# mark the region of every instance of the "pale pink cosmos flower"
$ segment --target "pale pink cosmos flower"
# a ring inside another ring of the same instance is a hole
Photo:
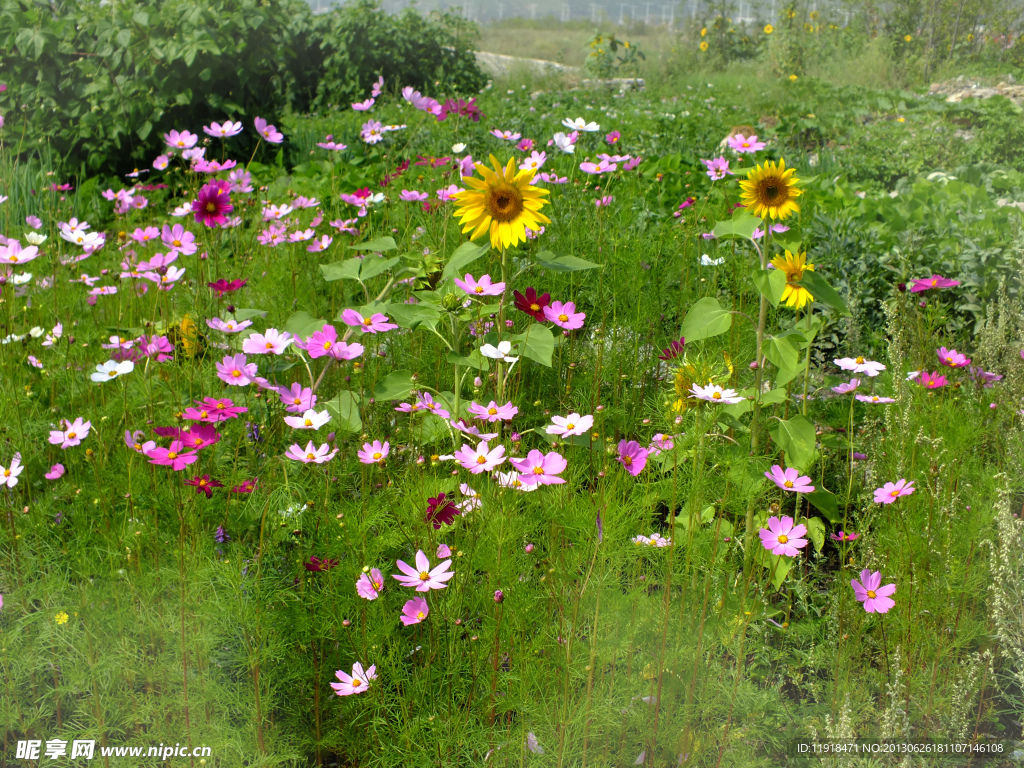
[[[276,126],[268,124],[266,120],[260,117],[256,117],[254,121],[254,126],[263,139],[269,143],[281,143],[284,137],[282,133],[277,130]]]
[[[204,132],[208,135],[214,137],[226,138],[236,136],[243,130],[243,126],[241,122],[233,122],[229,120],[221,124],[213,121],[209,126],[203,126]]]
[[[286,424],[295,429],[307,429],[318,430],[332,419],[330,412],[326,410],[319,413],[312,409],[309,409],[300,416],[289,416],[283,418]]]
[[[204,322],[211,328],[229,334],[238,332],[247,328],[252,325],[252,321],[248,320],[237,322],[230,320],[224,320],[220,318],[209,318]]]
[[[221,362],[216,364],[217,375],[226,384],[234,386],[244,386],[250,384],[257,373],[257,363],[248,363],[245,354],[226,355]]]
[[[834,363],[841,369],[867,375],[869,377],[874,377],[880,374],[881,371],[886,370],[886,365],[876,362],[867,360],[861,356],[854,358],[847,358],[835,359]]]
[[[472,401],[467,411],[472,415],[480,419],[488,422],[507,421],[515,417],[519,409],[510,402],[500,406],[493,400],[486,406],[484,406]]]
[[[884,404],[896,402],[894,398],[875,395],[863,395],[859,394],[855,396],[858,401],[875,404]]]
[[[954,349],[948,349],[944,346],[935,351],[941,364],[954,368],[965,367],[971,364],[971,359]]]
[[[913,484],[915,481],[908,481],[905,479],[901,479],[895,483],[889,482],[874,491],[874,502],[882,504],[890,504],[896,501],[898,497],[912,494],[916,490]]]
[[[856,390],[861,383],[859,379],[853,378],[849,382],[845,382],[831,388],[832,391],[838,394],[847,394]]]
[[[49,444],[58,445],[64,450],[79,445],[89,434],[91,427],[91,421],[83,421],[81,417],[77,417],[72,423],[62,419],[63,430],[51,430],[49,436]]]
[[[505,461],[505,448],[502,444],[492,450],[489,449],[487,441],[481,441],[474,450],[467,444],[462,445],[459,450],[455,453],[454,458],[466,469],[474,474],[478,474],[491,471]]]
[[[456,429],[469,436],[478,438],[480,440],[489,441],[497,437],[498,433],[483,433],[479,428],[474,425],[467,425],[465,421],[460,419],[456,420],[452,419],[449,423]]]
[[[801,493],[811,493],[815,490],[814,486],[810,485],[810,478],[806,476],[800,476],[799,471],[793,468],[784,469],[778,465],[773,465],[770,472],[765,472],[764,475],[775,483],[782,490]]]
[[[723,157],[719,157],[711,160],[702,159],[701,162],[707,167],[707,175],[714,181],[721,180],[727,175],[735,175],[729,168],[729,161]]]
[[[383,575],[379,569],[375,568],[366,573],[361,574],[356,583],[357,594],[365,599],[371,600],[375,600],[383,590],[384,584]]]
[[[161,239],[165,246],[169,249],[169,253],[180,253],[184,255],[189,255],[194,254],[197,250],[194,234],[185,230],[182,224],[176,224],[172,226],[164,224],[161,233]]]
[[[403,608],[403,614],[400,618],[401,622],[406,626],[417,624],[423,621],[429,613],[429,609],[426,600],[422,597],[416,597],[406,602]]]
[[[799,549],[807,546],[808,540],[801,537],[807,534],[807,527],[802,524],[794,526],[794,521],[792,517],[784,516],[780,519],[775,516],[771,516],[768,521],[768,529],[762,528],[759,533],[763,546],[776,555],[795,556]]]
[[[646,464],[649,452],[635,441],[629,441],[623,440],[619,442],[617,460],[634,478],[642,471]]]
[[[314,463],[321,464],[331,460],[338,453],[338,449],[331,451],[329,444],[325,443],[318,448],[314,447],[312,441],[308,441],[306,448],[301,448],[299,444],[295,444],[291,445],[285,454],[286,458],[304,463]]]
[[[49,480],[57,480],[65,474],[65,468],[62,464],[58,463],[51,466],[50,470],[44,474],[44,477]]]
[[[12,488],[16,486],[19,480],[19,475],[23,472],[24,468],[21,463],[21,453],[15,453],[8,468],[0,465],[0,487],[5,487]]]
[[[742,134],[737,134],[728,138],[727,142],[731,149],[738,154],[747,153],[755,153],[766,146],[765,142],[758,141],[758,137],[754,135],[746,137]]]
[[[594,175],[600,175],[604,173],[609,173],[617,170],[617,165],[606,160],[602,160],[598,165],[592,162],[582,162],[579,167],[583,172]]]
[[[500,488],[510,488],[522,492],[529,492],[536,491],[540,486],[537,484],[527,485],[523,483],[518,472],[496,472],[494,476]]]
[[[281,402],[286,406],[286,411],[300,414],[315,407],[317,398],[310,387],[304,387],[299,383],[295,382],[288,387],[278,387],[275,391],[279,394]]]
[[[532,170],[537,171],[542,167],[543,167],[547,159],[546,152],[540,151],[542,152],[533,151],[529,157],[524,159],[524,162],[519,165],[519,170]]]
[[[375,102],[375,98],[368,98],[362,102],[356,103],[351,103],[352,110],[364,112],[370,110],[374,106]]]
[[[351,676],[340,670],[336,671],[336,676],[341,683],[330,683],[337,695],[344,696],[361,693],[369,689],[369,682],[377,678],[375,664],[364,670],[361,664],[357,662],[353,667]]]
[[[567,461],[559,454],[553,451],[545,454],[538,450],[531,450],[525,459],[511,457],[510,462],[520,473],[520,480],[525,485],[532,485],[537,484],[544,485],[565,483],[567,481],[557,476],[567,468]]]
[[[491,134],[497,138],[510,141],[517,141],[521,138],[521,134],[508,131],[502,131],[496,128],[490,131]]]
[[[364,443],[361,451],[357,452],[357,456],[360,462],[366,464],[373,464],[383,462],[389,454],[390,450],[390,445],[387,440],[382,444],[379,440],[374,440],[373,443]]]
[[[280,332],[276,329],[270,328],[263,334],[253,333],[243,341],[242,350],[248,354],[282,354],[292,343],[294,339],[290,333]]]
[[[574,435],[580,436],[584,434],[593,426],[594,420],[593,415],[588,415],[582,416],[577,413],[570,413],[567,417],[555,416],[551,418],[552,424],[546,426],[545,430],[547,434],[551,434],[564,438]]]
[[[652,438],[652,443],[648,447],[649,456],[656,456],[663,452],[671,451],[674,447],[674,440],[672,436],[660,433],[656,433]]]
[[[402,575],[396,574],[392,576],[404,586],[414,588],[419,592],[426,592],[432,589],[443,589],[447,586],[446,582],[453,578],[455,574],[449,570],[451,561],[445,560],[431,570],[429,560],[422,550],[418,550],[415,557],[415,569],[399,559],[396,566],[402,571]]]
[[[450,557],[452,553],[450,547],[444,543],[440,543],[437,548],[436,555],[438,558],[442,559]],[[469,487],[464,485],[462,483],[463,487]]]
[[[453,183],[446,188],[437,189],[436,193],[437,197],[443,202],[449,202],[455,199],[459,193],[466,191]]]
[[[172,130],[163,136],[167,146],[174,150],[182,150],[189,149],[195,146],[198,140],[198,136],[186,130],[180,132],[176,130]]]
[[[420,408],[439,417],[447,419],[450,417],[450,412],[441,406],[442,404],[434,400],[431,394],[425,392],[418,397],[417,404]]]
[[[693,384],[690,391],[691,393],[690,397],[700,399],[709,402],[719,404],[734,404],[743,402],[745,398],[741,396],[735,391],[731,389],[724,389],[718,385],[712,384],[703,387]]]
[[[167,168],[169,164],[169,159],[167,155],[161,154],[156,157],[153,162],[153,168],[159,170],[163,170]]]
[[[470,273],[466,273],[464,280],[457,278],[454,279],[454,284],[468,294],[479,296],[496,296],[502,294],[506,286],[505,282],[493,283],[490,274],[484,274],[478,282]]]
[[[896,584],[881,585],[881,572],[872,572],[868,569],[863,569],[860,575],[862,580],[851,579],[851,585],[855,593],[856,599],[864,604],[865,611],[869,613],[885,613],[895,606],[895,602],[889,597],[896,593]]]
[[[400,192],[399,199],[408,202],[422,202],[428,199],[428,193],[424,192],[420,192],[413,190],[403,190]]]
[[[327,249],[333,241],[333,238],[327,235],[322,235],[320,238],[314,239],[306,249],[309,252],[321,252]]]
[[[574,330],[582,327],[587,314],[580,312],[576,312],[576,305],[572,302],[566,302],[554,301],[552,304],[543,308],[545,318],[556,325],[567,330]]]
[[[342,314],[342,321],[351,327],[358,327],[363,333],[373,333],[384,332],[399,328],[396,324],[390,323],[388,317],[380,313],[375,313],[367,317],[362,315],[357,311],[353,309],[346,309]]]

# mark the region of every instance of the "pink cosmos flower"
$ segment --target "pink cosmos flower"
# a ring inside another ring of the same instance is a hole
[[[377,678],[375,665],[371,665],[368,669],[364,670],[361,664],[357,662],[353,667],[351,676],[340,670],[336,671],[336,677],[342,682],[330,684],[337,695],[344,696],[361,693],[369,689],[369,682]]]
[[[429,613],[429,609],[426,600],[422,597],[416,597],[406,602],[403,608],[403,614],[400,619],[404,625],[408,626],[420,623],[426,618]]]
[[[402,571],[402,575],[396,574],[392,576],[404,586],[414,588],[420,592],[426,592],[432,589],[445,589],[448,582],[455,574],[449,570],[451,560],[445,560],[431,570],[429,560],[422,550],[418,550],[415,557],[415,569],[399,559],[397,563],[398,568]]]
[[[646,464],[649,452],[634,441],[621,440],[619,444],[617,461],[634,477],[642,471]]]
[[[168,466],[174,471],[179,471],[198,460],[198,454],[194,451],[184,451],[184,446],[181,442],[176,440],[168,448],[156,447],[151,449],[144,454],[150,459],[150,463],[155,465]]]
[[[846,394],[855,391],[861,383],[859,379],[853,378],[848,382],[845,382],[835,387],[831,387],[832,391],[838,394]]]
[[[836,541],[853,541],[859,538],[860,534],[855,533],[851,532],[839,531],[838,534],[830,534],[831,538]]]
[[[547,434],[551,434],[564,438],[574,435],[583,435],[592,427],[594,420],[592,415],[581,416],[579,413],[570,413],[567,417],[555,416],[551,418],[552,424],[546,426],[545,430]]]
[[[330,246],[333,241],[333,238],[327,235],[322,235],[321,237],[312,241],[306,250],[309,252],[320,252],[325,250]]]
[[[591,162],[584,162],[580,164],[580,168],[583,172],[594,175],[600,175],[607,172],[609,173],[617,170],[617,165],[606,160],[601,160],[600,164],[596,164]]]
[[[331,460],[337,454],[338,448],[331,452],[329,444],[325,443],[318,448],[315,448],[311,440],[304,449],[298,444],[293,444],[286,452],[284,457],[304,463],[314,463],[321,464]]]
[[[930,389],[936,389],[944,386],[948,383],[945,375],[940,375],[938,371],[930,373],[926,371],[922,371],[915,379],[918,384]]]
[[[58,463],[51,466],[50,470],[44,474],[44,477],[49,480],[57,480],[65,474],[65,468],[62,464]]]
[[[860,575],[862,580],[851,579],[851,585],[855,593],[856,599],[864,604],[865,611],[869,613],[885,613],[895,606],[895,602],[889,597],[896,593],[896,584],[881,585],[881,572],[872,572],[868,569],[863,569]]]
[[[198,136],[187,131],[178,132],[177,130],[172,130],[163,136],[165,143],[173,150],[180,150],[189,149],[195,146],[198,140]]]
[[[257,363],[248,363],[245,354],[226,355],[221,362],[216,365],[217,375],[225,383],[232,386],[244,386],[250,384],[257,373]]]
[[[855,396],[858,401],[875,404],[883,404],[896,402],[894,398],[878,396],[879,395],[861,395],[859,394]]]
[[[63,430],[51,430],[49,436],[49,443],[55,445],[60,445],[61,449],[67,449],[79,445],[89,434],[91,427],[91,421],[83,421],[81,417],[77,417],[72,423],[62,419]]]
[[[280,332],[276,329],[270,328],[263,334],[256,333],[252,334],[243,341],[242,350],[248,354],[282,354],[294,340],[290,333]]]
[[[410,202],[422,202],[428,199],[428,193],[411,190],[401,190],[399,197],[400,200]]]
[[[545,318],[556,325],[567,330],[574,330],[582,327],[587,314],[581,312],[577,313],[575,304],[572,302],[566,302],[554,301],[551,305],[543,308]]]
[[[529,170],[538,171],[546,163],[546,152],[540,151],[542,152],[533,151],[529,157],[524,159],[524,162],[519,165],[519,170]]]
[[[374,568],[367,573],[362,573],[356,583],[357,594],[365,599],[371,600],[375,600],[383,590],[384,584],[383,575],[379,569]]]
[[[439,417],[446,419],[450,417],[450,412],[442,407],[442,404],[435,401],[430,393],[424,393],[417,399],[417,405],[422,409]]]
[[[366,464],[382,463],[389,455],[390,445],[386,440],[382,445],[379,440],[374,440],[373,443],[363,443],[362,450],[357,453],[360,462]]]
[[[609,133],[605,136],[605,140],[609,145],[613,145],[617,143],[621,137],[620,132],[616,130]]]
[[[390,323],[388,317],[380,313],[376,313],[366,318],[354,309],[346,309],[342,314],[342,321],[351,327],[357,327],[365,333],[373,333],[384,332],[399,328],[396,324]]]
[[[468,444],[462,445],[458,451],[454,454],[454,458],[466,469],[475,474],[491,471],[505,461],[505,448],[502,444],[490,451],[487,441],[481,441],[475,449],[470,448]]]
[[[954,368],[965,367],[971,364],[971,359],[954,349],[948,349],[944,346],[935,351],[941,364]]]
[[[220,441],[221,436],[212,424],[200,422],[178,432],[177,439],[181,441],[184,446],[194,450],[200,450],[204,448],[215,444]]]
[[[886,482],[883,487],[879,488],[874,491],[874,499],[875,503],[888,504],[894,503],[897,498],[911,494],[916,490],[913,485],[914,481],[908,481],[904,479],[900,479],[897,483]]]
[[[38,246],[31,246],[23,248],[18,240],[12,238],[7,240],[5,244],[0,246],[0,263],[5,264],[19,266],[23,265],[33,260],[39,256]]]
[[[784,469],[778,465],[773,465],[770,472],[765,472],[764,475],[775,483],[782,490],[801,493],[814,493],[815,487],[810,484],[810,478],[806,476],[799,476],[799,471],[793,468]]]
[[[511,141],[517,141],[521,138],[521,134],[508,131],[502,131],[496,128],[490,131],[490,134],[500,139]]]
[[[934,274],[930,278],[916,279],[912,282],[910,290],[915,293],[929,290],[935,288],[948,288],[960,285],[959,281],[954,280]]]
[[[721,180],[727,175],[735,175],[729,168],[730,161],[723,157],[719,157],[711,160],[702,159],[701,162],[704,163],[707,169],[707,175],[714,181]]]
[[[368,98],[362,102],[356,103],[351,104],[352,109],[356,111],[368,111],[374,106],[375,102],[375,98]]]
[[[227,222],[227,214],[234,210],[230,197],[230,182],[219,180],[212,180],[200,189],[197,200],[192,203],[192,211],[196,221],[210,227],[222,225]]]
[[[226,321],[219,318],[208,318],[205,323],[211,328],[229,334],[239,332],[252,325],[252,320],[247,320],[237,323],[231,320]]]
[[[861,356],[854,358],[847,358],[835,359],[834,362],[839,368],[856,373],[861,373],[871,377],[877,376],[881,371],[886,370],[886,365],[876,362],[867,360]]]
[[[537,180],[547,183],[560,184],[564,184],[568,183],[568,177],[558,177],[557,173],[548,174],[543,172],[538,175]]]
[[[454,284],[468,294],[479,296],[495,296],[500,295],[504,292],[505,286],[505,282],[493,283],[489,274],[485,274],[480,278],[479,282],[469,273],[467,273],[464,280],[457,278],[454,279]]]
[[[185,484],[196,488],[195,493],[204,493],[208,499],[212,497],[214,488],[220,488],[224,487],[221,482],[210,478],[209,474],[195,477],[185,481]]]
[[[198,408],[189,407],[184,411],[183,416],[186,420],[209,422],[217,422],[239,417],[243,413],[249,411],[247,407],[234,405],[232,400],[225,398],[214,398],[208,397],[201,401],[195,401]]]
[[[728,138],[727,142],[731,149],[739,154],[746,153],[754,153],[765,148],[765,142],[758,141],[758,138],[755,134],[745,138],[743,134],[737,134]]]
[[[467,411],[472,415],[482,420],[489,422],[505,421],[510,420],[518,413],[518,409],[510,401],[504,405],[500,406],[493,400],[486,407],[472,401]]]
[[[256,117],[254,123],[257,133],[259,133],[266,142],[276,144],[282,142],[284,137],[282,133],[278,131],[274,125],[268,125],[267,121],[260,117]]]
[[[480,440],[489,441],[497,437],[498,433],[483,433],[477,426],[468,426],[464,420],[456,420],[452,419],[449,423],[456,429],[469,436],[478,438]]]
[[[595,207],[600,208],[609,206],[614,201],[614,197],[609,195],[605,195],[594,200]]]
[[[221,124],[213,121],[209,126],[203,126],[204,132],[208,135],[214,137],[226,138],[235,136],[242,132],[243,126],[241,122],[233,122],[229,120]]]
[[[449,546],[444,543],[440,543],[436,552],[436,556],[439,558],[447,558],[451,556],[451,550]],[[464,485],[463,483],[463,487],[469,487]]]
[[[517,149],[523,152],[529,152],[533,150],[535,145],[535,141],[528,138],[523,138],[517,145]]]
[[[359,344],[348,344],[344,342],[339,342],[336,329],[331,325],[325,324],[321,330],[314,333],[303,343],[297,345],[306,350],[311,358],[315,359],[326,355],[339,360],[350,360],[361,355],[365,348]]]
[[[566,481],[562,478],[557,476],[567,468],[567,461],[559,454],[553,451],[545,454],[538,450],[531,450],[525,459],[511,458],[510,462],[520,473],[520,480],[525,485],[539,485],[561,484]]]
[[[649,456],[656,456],[664,452],[671,451],[674,447],[674,441],[672,436],[656,433],[652,438],[652,443],[648,447]]]
[[[806,547],[808,543],[807,539],[802,538],[807,532],[806,526],[802,524],[795,526],[793,518],[785,515],[781,520],[775,516],[771,516],[768,521],[768,529],[761,528],[759,533],[763,546],[776,555],[795,556],[800,548]]]
[[[190,255],[196,253],[195,237],[193,233],[186,231],[181,224],[175,224],[173,227],[165,224],[162,229],[161,236],[161,240],[171,253],[180,253],[184,255]]]

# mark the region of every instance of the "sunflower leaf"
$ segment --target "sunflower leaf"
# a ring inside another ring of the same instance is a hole
[[[772,438],[776,444],[784,450],[786,466],[804,471],[808,470],[816,453],[816,435],[813,423],[803,415],[798,415],[786,421],[780,420],[768,429]]]
[[[521,356],[535,361],[547,367],[552,365],[551,359],[555,346],[555,339],[550,330],[544,325],[540,323],[533,323],[525,333],[512,336],[510,340],[522,342],[517,350]]]
[[[405,399],[414,387],[411,370],[400,370],[393,372],[378,383],[374,390],[373,396],[377,401]]]
[[[389,236],[379,238],[348,246],[349,250],[380,252],[388,251],[397,249],[396,241]]]
[[[753,231],[762,224],[762,220],[745,209],[738,209],[737,213],[729,220],[718,221],[711,233],[718,239],[733,238],[752,239]]]
[[[773,307],[778,307],[786,287],[786,274],[780,270],[774,269],[772,270],[756,270],[753,274],[753,281],[762,295],[766,298]]]
[[[728,331],[732,323],[732,313],[722,308],[716,298],[706,297],[696,302],[689,310],[682,324],[680,335],[686,338],[688,342],[695,341],[719,335]]]
[[[362,422],[358,406],[358,398],[352,391],[342,390],[333,398],[323,404],[332,415],[331,423],[335,428],[345,431],[359,433],[362,429]]]
[[[442,275],[442,279],[461,277],[464,268],[484,255],[490,250],[489,240],[480,245],[469,241],[461,245],[455,250],[444,269]]]
[[[825,303],[837,310],[838,314],[849,316],[850,313],[844,301],[835,289],[820,275],[813,271],[805,270],[800,281],[801,285],[809,290],[814,299]]]
[[[823,488],[817,488],[814,492],[806,495],[807,500],[815,507],[832,523],[836,523],[840,521],[841,517],[839,514],[838,504],[835,495]]]
[[[814,545],[819,554],[822,550],[825,538],[825,526],[821,519],[817,517],[811,517],[800,520],[806,525],[808,531],[807,536]]]
[[[570,255],[561,255],[545,250],[537,254],[536,259],[539,266],[557,272],[574,272],[598,268],[602,268],[602,265],[577,257]]]
[[[305,338],[320,330],[327,321],[321,318],[315,318],[305,311],[297,311],[289,317],[282,329],[298,337]]]

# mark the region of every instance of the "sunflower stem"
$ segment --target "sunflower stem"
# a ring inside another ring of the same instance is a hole
[[[505,312],[509,290],[509,281],[507,275],[507,248],[503,247],[501,253],[501,271],[503,287],[502,296],[499,306],[498,328],[497,328],[499,343],[505,328]],[[504,400],[504,378],[502,368],[499,364],[497,367],[497,384],[499,400]]]

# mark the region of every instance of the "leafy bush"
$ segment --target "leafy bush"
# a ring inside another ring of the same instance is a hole
[[[377,0],[358,0],[318,19],[317,35],[324,51],[323,75],[316,93],[315,106],[320,107],[365,98],[373,82],[382,74],[388,83],[400,83],[428,94],[454,91],[464,93],[479,91],[488,81],[476,63],[474,49],[478,34],[475,25],[450,12],[433,12],[425,17],[409,6],[399,15],[386,14]]]

